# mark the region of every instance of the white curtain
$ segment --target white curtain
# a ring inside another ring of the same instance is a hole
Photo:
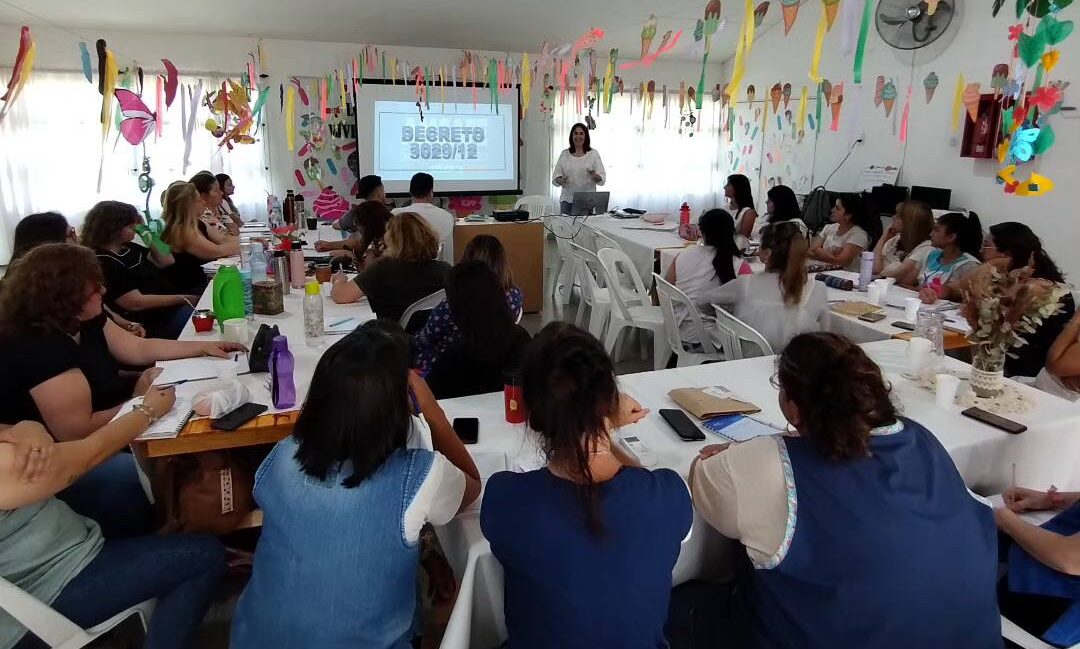
[[[0,264],[6,263],[10,254],[14,227],[27,214],[51,210],[61,212],[78,228],[87,210],[100,200],[122,200],[143,209],[147,197],[139,191],[137,178],[141,171],[144,147],[133,147],[112,128],[103,147],[99,119],[101,100],[96,84],[89,83],[80,72],[35,71],[19,98],[0,125]],[[181,87],[171,108],[166,112],[162,138],[151,134],[144,143],[155,185],[150,197],[151,214],[160,214],[160,194],[173,180],[186,179],[203,169],[230,174],[237,189],[233,199],[244,218],[265,217],[265,197],[269,186],[264,142],[235,146],[231,152],[221,147],[203,125],[210,113],[204,105],[197,113],[189,167],[184,171],[180,96],[184,84],[197,84],[200,78],[180,77]],[[149,109],[154,110],[154,77],[148,73],[143,95]],[[222,78],[202,78],[205,89],[220,88]],[[99,163],[102,171],[101,191],[97,191]],[[8,78],[10,71],[0,68],[0,78]]]
[[[669,91],[666,109],[660,91],[655,92],[651,118],[646,116],[641,100],[629,92],[614,95],[610,114],[593,110],[596,128],[590,132],[591,144],[600,154],[607,172],[607,183],[598,190],[611,192],[610,207],[629,207],[677,214],[682,201],[688,202],[695,215],[722,202],[725,178],[720,151],[720,106],[707,97],[701,110],[692,111],[696,122],[689,126],[684,121],[680,127],[680,117],[690,116],[685,108],[680,114],[678,93]],[[569,134],[574,123],[584,121],[584,115],[577,112],[574,94],[569,92],[562,107],[555,99],[552,139],[552,164],[568,146]],[[550,194],[558,200],[559,189],[553,187]]]

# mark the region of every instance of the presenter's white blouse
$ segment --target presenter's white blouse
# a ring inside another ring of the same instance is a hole
[[[580,157],[573,156],[568,149],[564,149],[555,165],[552,176],[552,183],[555,184],[555,178],[561,175],[565,177],[560,196],[560,201],[572,202],[575,192],[595,192],[598,184],[603,185],[606,181],[606,171],[599,154],[596,150],[592,149]],[[594,182],[590,175],[590,170],[600,175],[600,182]]]

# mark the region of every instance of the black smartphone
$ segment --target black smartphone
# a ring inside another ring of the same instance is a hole
[[[478,418],[455,418],[452,425],[456,433],[464,444],[475,444],[478,440],[478,430],[479,422]]]
[[[878,312],[870,312],[858,316],[858,320],[873,323],[879,322],[887,317],[886,314]]]
[[[268,406],[250,402],[240,406],[232,411],[219,418],[212,420],[211,424],[215,429],[229,431],[235,430],[249,421],[257,417],[268,409]]]
[[[1020,434],[1027,430],[1026,426],[976,407],[972,407],[962,411],[961,414],[1011,434]]]
[[[891,322],[891,326],[908,331],[914,331],[914,324],[901,320]]]
[[[659,414],[683,441],[701,441],[707,438],[704,434],[689,418],[683,410],[675,409],[660,409]]]

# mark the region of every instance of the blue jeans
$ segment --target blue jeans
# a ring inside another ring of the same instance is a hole
[[[73,484],[56,495],[77,513],[95,521],[100,525],[103,535],[108,539],[138,536],[150,533],[153,525],[153,510],[139,481],[133,454],[122,452],[114,455],[76,480]]]
[[[141,537],[106,541],[99,554],[66,585],[52,604],[52,608],[83,628],[89,628],[132,606],[151,598],[157,598],[157,603],[148,627],[143,649],[184,649],[191,646],[225,568],[224,547],[215,537],[201,535],[170,535]],[[27,634],[15,649],[32,649],[45,646],[34,636]]]
[[[560,209],[562,215],[572,215],[572,203],[565,201],[560,201]]]

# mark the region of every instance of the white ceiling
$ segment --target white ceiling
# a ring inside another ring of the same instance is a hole
[[[220,0],[96,0],[0,0],[0,24],[55,24],[92,38],[94,29],[113,29],[215,36],[256,36],[278,39],[519,52],[538,51],[545,40],[555,44],[572,41],[594,25],[606,31],[607,36],[596,48],[601,51],[618,46],[623,59],[640,54],[640,30],[651,12],[659,17],[654,50],[666,29],[685,30],[679,46],[668,58],[700,61],[700,51],[695,51],[693,37],[694,23],[703,13],[705,0],[490,0]],[[712,61],[721,61],[731,56],[743,11],[741,1],[726,0],[722,13],[728,24],[713,39]],[[765,25],[779,21],[779,1],[774,1]]]

